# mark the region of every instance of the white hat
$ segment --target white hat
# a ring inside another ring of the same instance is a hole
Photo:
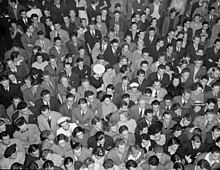
[[[105,67],[101,64],[97,64],[93,67],[93,71],[98,74],[101,74],[105,72]]]
[[[136,82],[132,82],[130,85],[131,88],[136,87],[138,87],[140,85]]]
[[[64,122],[68,120],[70,120],[70,118],[68,117],[61,117],[61,118],[57,120],[57,125],[59,125]]]

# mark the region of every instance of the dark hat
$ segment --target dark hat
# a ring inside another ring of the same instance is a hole
[[[16,152],[16,146],[18,145],[14,144],[10,146],[5,150],[4,155],[5,158],[9,158],[12,154]]]
[[[156,122],[153,122],[151,126],[149,128],[149,135],[154,135],[161,131],[162,131],[163,123],[159,121],[154,121]]]
[[[26,102],[22,101],[18,104],[17,109],[20,110],[24,109],[28,106]]]

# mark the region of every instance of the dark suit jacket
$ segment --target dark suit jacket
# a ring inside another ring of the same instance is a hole
[[[37,124],[37,117],[36,112],[34,108],[29,108],[29,110],[33,113],[29,115],[28,118],[28,122],[26,123],[31,124]],[[15,121],[19,116],[19,111],[16,111],[12,116],[12,122],[16,122]]]
[[[64,24],[66,23],[62,23],[61,26],[62,29],[67,31],[69,34],[70,36],[75,30],[76,32],[76,28],[75,24],[74,24],[70,22],[68,27]]]
[[[80,70],[78,66],[77,66],[73,68],[73,72],[77,74],[78,75],[80,80],[83,78],[87,77],[88,78],[91,74],[91,70],[90,66],[86,65],[84,65],[82,70]]]
[[[101,40],[102,36],[101,37],[101,32],[99,30],[95,30],[95,34],[94,38],[91,34],[91,31],[90,30],[86,31],[84,35],[85,39],[85,43],[88,49],[89,48],[92,50],[96,41],[99,40]]]
[[[220,51],[219,49],[217,54],[215,54],[214,49],[214,47],[210,47],[212,48],[208,48],[205,53],[204,56],[204,61],[205,59],[204,64],[206,66],[207,70],[212,67],[216,66],[216,65],[215,61],[216,62],[219,60],[220,56]],[[211,59],[213,62],[210,62],[207,60]]]
[[[49,78],[52,80],[50,82],[52,83],[53,87],[47,83],[48,82],[42,81],[42,82],[40,86],[41,88],[46,89],[49,91],[51,96],[56,96],[57,92],[57,86],[56,81],[53,77]]]
[[[40,95],[43,89],[39,87],[38,86],[37,92],[35,97],[31,89],[32,88],[29,88],[25,89],[23,93],[24,97],[24,99],[28,104],[29,106],[30,102],[31,102],[35,104],[36,101],[37,103],[37,99],[38,100],[42,97]]]
[[[105,140],[103,148],[108,151],[112,149],[114,146],[113,138],[107,135],[105,135]],[[96,135],[92,136],[88,139],[88,148],[92,148],[93,149],[97,147],[98,145],[97,146],[97,141],[95,136]]]
[[[192,59],[190,59],[190,63],[193,63],[197,55],[196,56],[196,51],[193,45],[194,44],[189,44],[191,45],[186,46],[185,56],[188,56]],[[200,46],[199,44],[198,49],[202,48],[201,44]]]
[[[17,8],[17,12],[15,15],[14,10],[10,5],[7,7],[8,14],[10,18],[18,20],[21,18],[20,14],[20,10],[24,9],[26,8],[22,5],[19,5],[18,3]]]
[[[73,42],[74,41],[69,40],[66,44],[67,48],[70,53],[74,55],[78,54],[78,48],[83,45],[84,46],[85,45],[83,41],[81,40],[77,40],[77,45],[75,46]]]
[[[196,159],[194,164],[196,164],[200,161],[198,160],[204,159],[206,158],[204,157],[208,156],[206,155],[210,153],[209,152],[206,152],[199,154]],[[215,162],[215,164],[214,162],[211,166],[211,170],[218,170],[220,167],[220,163]],[[219,160],[220,162],[220,159],[218,159]]]
[[[44,70],[49,72],[51,76],[57,77],[60,72],[63,71],[63,64],[61,63],[57,63],[57,67],[55,71],[52,66],[50,65],[52,64],[48,64],[45,68]]]
[[[109,64],[113,65],[118,63],[119,62],[119,58],[122,54],[121,48],[119,46],[117,49],[115,53],[113,55],[112,46],[108,46],[104,53],[104,59],[109,62]]]
[[[22,99],[23,97],[23,95],[20,89],[20,86],[16,84],[10,83],[9,84],[9,91],[6,91],[2,85],[0,85],[0,104],[3,104],[5,108],[7,108],[12,104],[11,99],[13,94],[15,94],[21,97]]]
[[[146,88],[148,84],[147,80],[145,78],[142,83],[143,84],[139,84],[139,82],[138,82],[138,78],[134,79],[131,81],[131,83],[134,82],[138,83],[139,85],[138,87],[138,90],[143,93]]]
[[[205,75],[206,75],[206,68],[203,66],[201,66],[197,73],[196,72],[195,79],[199,79],[199,81],[201,77]],[[190,71],[190,77],[189,78],[193,80],[194,73],[195,69],[195,64],[192,64],[188,66],[188,67]]]
[[[49,106],[51,111],[55,111],[59,112],[59,108],[60,104],[56,97],[51,97],[50,102],[50,106]],[[38,111],[38,115],[40,115],[40,109],[42,105],[43,107],[44,103],[42,98],[40,99],[35,103],[35,107],[36,107]]]
[[[91,5],[89,6],[88,7],[86,10],[88,17],[89,21],[91,21],[93,17],[94,17],[96,21],[96,17],[100,11],[98,7],[97,7],[94,9]]]
[[[169,15],[165,17],[163,22],[162,31],[162,36],[167,36],[167,34],[168,34],[171,22],[171,20],[170,15]],[[173,24],[171,28],[171,29],[175,29],[179,21],[179,17],[177,15],[173,20]]]
[[[183,108],[188,109],[192,107],[190,106],[194,103],[190,100],[184,105],[183,106],[182,100],[182,96],[176,96],[173,98],[173,102],[179,103],[182,109]]]
[[[122,83],[120,83],[116,85],[115,88],[115,92],[121,96],[126,93],[122,87]],[[129,86],[127,86],[127,92],[129,90]]]
[[[68,107],[66,103],[62,104],[59,108],[59,113],[60,113],[64,116],[70,117],[72,120],[72,117],[73,109],[78,106],[77,103],[75,103],[73,104],[71,109],[68,109]]]
[[[65,57],[65,56],[68,52],[67,48],[65,47],[67,46],[61,45],[60,53],[59,54],[55,46],[54,46],[49,50],[49,54],[52,55],[54,55],[56,58],[57,62],[58,62],[62,63],[62,59],[60,58],[64,57]]]
[[[79,122],[79,124],[78,125],[87,130],[90,130],[91,126],[91,120],[94,116],[95,115],[93,111],[92,110],[88,108],[88,109],[84,116],[82,116],[81,111],[82,110],[78,107],[77,107],[73,109],[72,120],[74,122],[76,122],[77,119]]]
[[[148,77],[147,82],[148,82],[147,87],[150,86],[152,86],[154,81],[154,80],[158,79],[158,77],[157,72],[155,72],[151,73]],[[169,75],[166,73],[164,73],[161,83],[163,88],[167,87],[168,83],[169,83],[170,79]]]
[[[157,41],[159,37],[155,35],[152,41],[152,43],[149,38],[149,34],[146,34],[144,39],[145,47],[148,47],[149,49],[153,46],[156,45]]]
[[[17,24],[21,26],[24,32],[28,31],[27,30],[27,24],[30,24],[31,23],[31,19],[29,18],[27,18],[28,22],[26,25],[21,17],[20,19],[19,19]]]
[[[80,80],[78,75],[76,73],[72,71],[71,76],[69,78],[70,82],[69,83],[73,86],[77,88],[80,84]],[[59,79],[64,75],[66,75],[66,71],[62,71],[64,72],[59,73]]]

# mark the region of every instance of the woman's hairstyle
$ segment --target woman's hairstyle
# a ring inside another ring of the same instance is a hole
[[[57,144],[58,146],[59,142],[59,141],[64,140],[66,142],[68,142],[68,137],[67,136],[63,134],[59,134],[58,137],[57,135],[54,141],[56,145]]]
[[[99,146],[98,146],[94,148],[92,152],[93,154],[93,155],[101,157],[105,156],[105,149],[103,147]]]
[[[16,162],[12,164],[10,170],[23,170],[24,166],[23,168],[23,165],[17,162]]]
[[[176,153],[172,155],[171,156],[171,161],[174,163],[181,161],[180,162],[182,161],[182,157],[177,153]]]
[[[176,137],[171,137],[173,138],[170,138],[167,144],[169,146],[176,145],[180,145],[181,144],[181,140]]]
[[[137,168],[138,164],[133,160],[128,160],[125,164],[126,169],[130,170],[132,166],[132,168]]]
[[[77,136],[77,133],[82,132],[84,134],[85,131],[82,127],[78,126],[73,130],[72,134],[74,138],[75,137]]]

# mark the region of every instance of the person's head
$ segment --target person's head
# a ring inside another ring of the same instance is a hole
[[[112,84],[108,84],[110,85],[107,85],[106,89],[106,93],[110,95],[114,95],[113,94],[115,90],[114,85]]]
[[[63,18],[63,22],[66,24],[68,24],[70,21],[69,17],[70,19],[69,15],[63,15],[62,18]]]
[[[19,13],[20,13],[20,15],[23,19],[27,18],[27,13],[25,9],[21,9]]]
[[[218,94],[220,90],[220,83],[219,82],[215,82],[211,85],[212,91],[216,94]]]
[[[64,159],[64,163],[63,163],[66,170],[70,170],[74,169],[74,163],[72,158],[71,157],[67,157]]]
[[[123,55],[119,57],[119,63],[122,65],[127,65],[128,63],[128,58],[125,56]]]
[[[133,160],[128,160],[125,164],[126,169],[129,170],[135,170],[138,166],[138,164]]]
[[[157,20],[156,18],[152,18],[151,23],[152,28],[156,29],[155,30],[156,33]],[[149,33],[150,35],[150,32]]]
[[[116,138],[115,145],[116,147],[118,152],[122,154],[125,152],[126,145],[126,141],[122,138],[118,138],[117,140]]]
[[[198,36],[194,36],[193,41],[193,42],[195,45],[199,45],[201,38]]]
[[[50,92],[50,91],[46,89],[43,89],[41,92],[41,97],[44,101],[49,102],[50,102],[50,97],[51,99]]]
[[[145,117],[145,119],[149,121],[150,122],[152,122],[153,118],[153,109],[146,109],[144,113]]]
[[[47,16],[49,17],[46,17],[46,25],[49,26],[53,25],[53,18],[51,16]]]
[[[8,88],[9,86],[9,79],[7,75],[3,75],[1,76],[0,77],[0,82],[3,86],[4,88]]]
[[[189,77],[190,76],[190,72],[189,68],[184,68],[181,73],[182,78],[186,81]]]
[[[166,110],[163,114],[163,119],[166,124],[169,125],[171,120],[172,120],[172,117],[171,112],[167,111]]]
[[[148,170],[156,170],[159,164],[159,160],[157,156],[155,155],[151,156],[148,160],[149,167],[150,169]]]
[[[113,39],[111,42],[111,45],[114,50],[118,50],[117,49],[119,45],[119,41],[117,39]]]
[[[200,78],[200,82],[204,88],[207,84],[209,79],[207,75],[205,75]]]
[[[105,161],[104,159],[103,166],[105,170],[114,170],[114,163],[112,159],[106,159]]]
[[[145,96],[143,95],[141,95],[138,99],[138,104],[141,109],[145,109],[146,104],[145,100]]]
[[[60,37],[55,37],[54,40],[54,45],[58,47],[61,47],[61,42],[62,42]]]
[[[153,37],[155,34],[156,29],[154,27],[150,27],[149,30],[149,36]]]
[[[98,146],[94,148],[92,152],[92,153],[95,157],[95,158],[99,160],[100,159],[104,157],[105,155],[105,150],[102,146]]]
[[[123,125],[119,127],[119,132],[122,138],[126,140],[128,140],[129,134],[128,127],[125,125]]]
[[[202,137],[200,135],[196,134],[192,136],[191,141],[193,145],[196,149],[200,148],[200,147],[202,143]]]
[[[194,63],[195,61],[195,67],[200,68],[203,64],[203,60],[201,56],[198,56],[196,57]]]
[[[209,109],[208,110],[207,109],[205,113],[206,119],[210,122],[212,122],[215,117],[215,111],[213,109]]]
[[[119,20],[121,13],[119,10],[115,10],[114,13],[114,18],[117,20]]]
[[[213,98],[209,98],[208,100],[207,98],[206,104],[206,108],[210,110],[214,109],[217,103],[217,100]]]
[[[203,92],[203,88],[202,84],[198,82],[199,83],[195,83],[193,86],[193,89],[196,95],[201,94]]]
[[[197,169],[195,170],[211,170],[211,168],[210,164],[207,160],[203,159],[199,160],[196,166]]]
[[[158,100],[154,100],[151,104],[153,111],[154,112],[158,112],[160,108],[160,102]]]
[[[160,90],[161,86],[161,81],[157,79],[155,81],[154,79],[153,86],[156,91]]]
[[[145,48],[143,48],[142,53],[143,58],[147,60],[149,58],[150,54],[150,53],[149,49]],[[144,59],[143,61],[145,61]]]
[[[8,133],[9,132],[4,131],[0,133],[0,140],[3,145],[9,145],[10,143],[10,137]],[[0,121],[0,123],[1,123],[1,122]]]
[[[80,98],[78,102],[78,104],[81,110],[85,112],[86,110],[87,112],[88,106],[86,98]]]
[[[71,143],[71,147],[75,156],[79,158],[81,156],[82,152],[82,144],[78,142],[75,143],[72,139]]]
[[[16,127],[21,133],[25,131],[26,130],[28,130],[27,125],[27,123],[24,117],[20,117],[14,121],[14,124]]]
[[[169,146],[172,150],[177,151],[177,150],[179,147],[181,143],[180,139],[177,138],[177,137],[173,137],[169,139],[168,144],[167,142],[168,148]]]
[[[122,84],[124,87],[128,86],[129,82],[129,80],[128,76],[123,76],[122,79]]]
[[[48,105],[44,105],[42,106],[41,106],[40,110],[42,115],[46,118],[49,118],[51,116],[50,109]]]
[[[185,126],[189,126],[192,121],[192,116],[191,115],[187,113],[187,114],[184,115],[181,121],[182,121],[183,125]]]
[[[184,89],[183,94],[182,92],[182,96],[186,102],[187,101],[190,99],[191,95],[191,90],[189,89]]]
[[[200,22],[201,18],[201,15],[198,13],[194,15],[194,18],[193,18],[196,23]]]
[[[16,162],[12,164],[10,170],[23,170],[24,167],[23,164]]]
[[[22,101],[18,103],[17,108],[20,112],[22,115],[28,115],[30,111],[28,107],[28,104],[26,102]]]
[[[95,116],[91,119],[91,124],[97,129],[101,130],[102,128],[102,122],[100,118],[101,117]]]
[[[212,127],[212,132],[211,130],[212,136],[215,138],[213,139],[218,139],[216,138],[220,137],[220,126],[217,125]]]
[[[79,126],[77,126],[73,131],[73,133],[72,134],[74,138],[77,138],[81,140],[83,139],[85,130],[83,128]]]
[[[54,165],[53,161],[49,160],[46,160],[43,164],[42,170],[54,170]],[[54,0],[56,1],[58,0]]]
[[[34,23],[38,23],[38,15],[36,14],[32,14],[31,17],[32,22]]]
[[[158,60],[160,64],[165,64],[166,60],[165,59],[165,55],[167,55],[163,52],[161,53],[159,53],[158,56]],[[165,72],[165,67],[164,70]]]
[[[30,34],[34,33],[35,29],[34,29],[33,25],[27,25],[27,32],[32,33]]]
[[[171,155],[171,160],[173,163],[182,162],[182,157],[177,153],[173,153],[175,154]]]
[[[84,162],[85,167],[89,169],[93,169],[92,170],[94,169],[94,165],[95,161],[91,158],[90,157],[86,158],[86,160]]]
[[[104,146],[105,140],[105,136],[104,132],[100,131],[96,132],[95,136],[96,142],[97,140],[98,145],[100,145]]]
[[[220,50],[220,39],[216,39],[214,43],[214,47],[218,50]]]
[[[64,65],[64,69],[66,72],[68,74],[72,72],[72,65],[69,63],[65,63]]]
[[[148,61],[144,60],[145,61],[142,61],[140,65],[140,69],[145,71],[146,73],[147,69],[148,71],[149,65]]]
[[[53,144],[54,143],[55,135],[51,132],[53,131],[47,130],[43,130],[45,131],[42,131],[40,135],[41,141],[47,141],[49,143]]]
[[[38,145],[37,144],[34,144],[30,145],[28,149],[28,153],[33,157],[38,158],[40,157],[40,150]]]
[[[54,142],[55,142],[55,144],[62,148],[66,148],[65,147],[68,141],[68,137],[63,134],[58,134],[60,135],[57,135]]]
[[[175,164],[174,162],[173,169],[174,170],[185,170],[184,165],[180,162],[176,162]]]

